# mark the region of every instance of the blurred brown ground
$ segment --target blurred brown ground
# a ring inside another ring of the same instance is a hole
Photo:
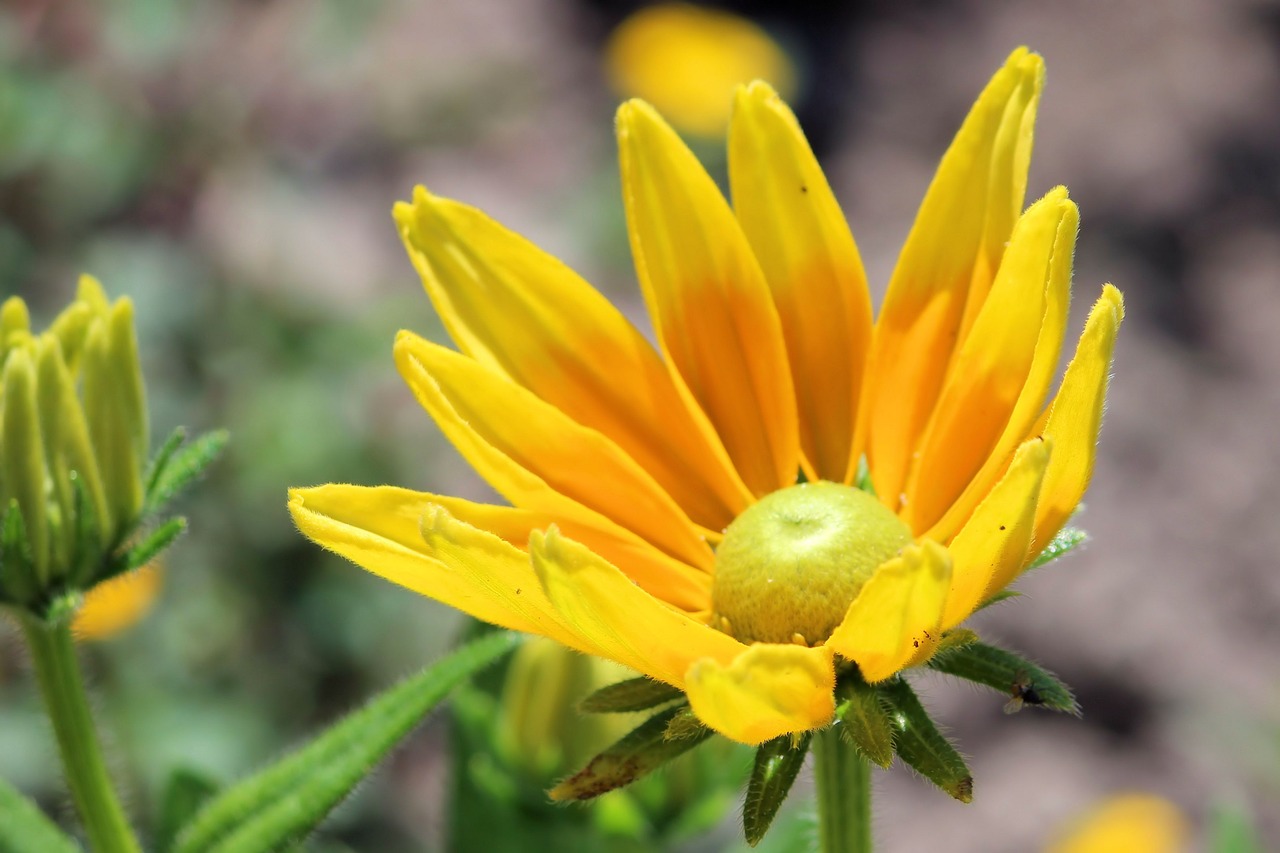
[[[135,0],[114,10],[29,1],[0,10],[0,44],[13,69],[54,82],[48,142],[6,149],[0,186],[3,293],[20,292],[47,315],[65,299],[82,267],[138,300],[159,424],[230,425],[237,449],[191,512],[195,529],[168,603],[135,637],[94,652],[98,678],[132,698],[104,700],[143,806],[155,792],[147,762],[191,753],[231,775],[243,772],[441,647],[454,623],[450,614],[316,553],[293,534],[283,507],[285,486],[336,479],[400,484],[477,497],[486,493],[400,386],[389,357],[391,335],[402,325],[440,337],[387,213],[417,182],[480,207],[567,261],[638,317],[640,304],[627,256],[610,132],[615,97],[602,82],[598,39],[620,8],[543,0],[387,0],[365,6],[299,2],[207,4],[183,14],[158,1]],[[1275,845],[1280,833],[1280,371],[1280,6],[1243,0],[882,3],[851,4],[824,24],[819,7],[756,5],[763,21],[810,50],[811,87],[800,115],[812,125],[873,280],[883,285],[939,156],[983,83],[1013,47],[1026,43],[1045,56],[1049,71],[1028,195],[1065,182],[1083,211],[1075,277],[1075,330],[1104,280],[1118,284],[1128,301],[1095,481],[1080,522],[1094,536],[1085,551],[1023,581],[1024,598],[981,616],[980,629],[1043,662],[1077,688],[1086,714],[1080,722],[1031,711],[1005,718],[998,698],[924,678],[932,703],[973,761],[976,802],[958,805],[900,769],[880,777],[876,810],[882,850],[1021,851],[1035,849],[1053,827],[1112,790],[1139,788],[1171,796],[1201,827],[1215,803],[1248,803]],[[336,832],[361,850],[429,847],[441,838],[439,733],[422,732],[337,820]],[[0,650],[0,771],[56,804],[46,759],[29,742],[39,727],[12,643]],[[184,694],[201,710],[182,721],[154,708]]]

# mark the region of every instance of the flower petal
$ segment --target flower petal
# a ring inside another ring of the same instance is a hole
[[[313,541],[389,581],[467,613],[480,620],[514,630],[545,635],[583,651],[543,593],[526,554],[497,537],[455,521],[446,526],[447,513],[429,502],[430,497],[403,489],[328,485],[290,491],[289,509],[299,530]],[[423,535],[423,518],[439,532],[438,538],[449,537],[449,546],[432,548]]]
[[[640,589],[623,573],[584,546],[564,537],[554,527],[545,532],[535,531],[530,538],[531,561],[547,597],[573,631],[597,649],[596,653],[668,684],[683,688],[685,671],[694,660],[708,657],[728,663],[744,648],[741,643],[677,611]]]
[[[810,647],[795,645],[753,644],[727,665],[714,659],[698,660],[688,671],[685,688],[693,712],[704,724],[734,741],[756,745],[787,733],[804,731],[827,725],[834,715],[834,658],[827,646]]]
[[[981,503],[948,547],[953,563],[951,586],[943,616],[942,629],[948,630],[966,619],[979,604],[1014,580],[1025,566],[1033,534],[1037,501],[1050,455],[1049,441],[1033,438],[1019,447],[1005,476]]]
[[[729,173],[734,210],[767,279],[780,317],[795,388],[801,447],[817,478],[840,482],[849,470],[858,401],[871,334],[871,304],[862,262],[846,221],[826,179],[793,113],[769,85],[758,81],[738,90],[729,135]]]
[[[1043,546],[1058,532],[1075,509],[1087,489],[1091,477],[1117,333],[1124,316],[1123,296],[1114,286],[1107,284],[1091,311],[1074,356],[1065,373],[1061,387],[1046,414],[1041,434],[1053,443],[1054,451],[1044,477],[1035,525],[1035,544]]]
[[[714,182],[675,133],[648,104],[633,100],[619,108],[617,123],[624,199],[636,268],[661,346],[675,371],[714,425],[743,481],[759,496],[795,482],[799,458],[794,394],[779,318],[758,264],[730,208]]]
[[[948,551],[933,541],[922,540],[876,570],[851,604],[844,619],[825,644],[841,655],[857,662],[863,678],[869,682],[883,681],[913,662],[927,658],[940,637],[942,616],[950,586],[952,567]]]
[[[411,204],[398,203],[393,212],[407,250],[449,334],[461,350],[485,366],[523,386],[582,425],[606,434],[653,476],[698,523],[712,530],[722,530],[752,498],[702,413],[685,402],[656,351],[618,310],[568,267],[470,206],[432,195],[419,186]]]
[[[1066,258],[1066,272],[1057,279],[1069,281],[1070,258],[1078,223],[1078,211],[1061,186],[1030,207],[1017,224],[991,290],[967,337],[956,354],[934,412],[924,433],[908,479],[903,517],[916,533],[923,532],[940,519],[989,460],[999,440],[1013,425],[1012,440],[1025,436],[1044,400],[1045,388],[1040,387],[1032,405],[1025,405],[1022,423],[1010,425],[1010,418],[1024,396],[1046,320],[1059,319],[1056,337],[1060,341],[1063,318],[1047,317],[1045,301]],[[1012,447],[1002,449],[998,461],[1003,465]]]
[[[86,594],[82,605],[75,615],[71,628],[76,640],[93,641],[107,639],[134,625],[149,612],[159,594],[162,585],[163,571],[159,561],[154,561],[137,569],[94,586]]]
[[[709,571],[715,556],[685,514],[642,468],[601,433],[578,424],[525,389],[463,355],[402,331],[396,339],[395,356],[399,369],[417,397],[457,449],[489,483],[515,505],[582,520],[582,507],[603,515],[687,564]]]
[[[1039,57],[1019,48],[983,91],[944,157],[923,202],[893,274],[875,331],[861,427],[865,434],[865,448],[878,495],[892,508],[897,509],[915,447],[937,400],[952,353],[984,300],[1023,202],[1037,105],[1043,82],[1043,64]]]

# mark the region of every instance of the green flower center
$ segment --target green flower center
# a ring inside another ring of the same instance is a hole
[[[718,548],[712,594],[713,626],[745,642],[818,644],[826,640],[842,620],[852,601],[875,570],[913,540],[909,527],[870,494],[853,487],[827,482],[799,484],[770,494],[747,509],[730,524]]]

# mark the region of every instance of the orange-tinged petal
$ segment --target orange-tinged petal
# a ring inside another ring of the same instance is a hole
[[[154,561],[137,569],[94,586],[87,594],[72,623],[72,633],[78,640],[93,641],[107,639],[134,625],[150,611],[162,587],[163,572],[159,563]]]
[[[948,547],[953,563],[951,586],[943,616],[942,628],[947,631],[967,618],[979,604],[1011,582],[1025,567],[1033,535],[1037,501],[1051,453],[1049,442],[1043,439],[1033,439],[1019,447],[1005,476],[979,505],[971,517]]]
[[[882,681],[914,662],[928,658],[940,637],[943,612],[950,586],[952,566],[947,550],[932,541],[922,540],[876,570],[850,606],[844,619],[825,644],[841,655],[857,662],[863,678],[869,682]]]
[[[545,532],[535,531],[530,538],[530,554],[534,568],[548,598],[575,633],[596,648],[599,654],[663,682],[682,688],[686,671],[693,661],[706,657],[729,663],[743,648],[741,643],[676,610],[640,589],[623,573],[584,546],[562,536],[554,527]]]
[[[871,333],[871,304],[861,258],[840,207],[794,115],[769,85],[758,81],[738,90],[729,135],[729,173],[734,210],[765,275],[779,313],[795,388],[801,447],[817,478],[840,482],[849,470],[857,407]]]
[[[483,621],[514,630],[540,634],[573,646],[574,638],[543,593],[526,554],[498,537],[449,519],[444,510],[425,501],[426,496],[401,489],[330,485],[290,491],[289,509],[299,530],[313,541],[389,581],[467,613]],[[424,535],[423,518],[437,530],[435,548]]]
[[[651,107],[633,99],[619,109],[617,123],[624,199],[637,273],[664,353],[675,371],[714,425],[743,481],[757,496],[795,483],[799,459],[795,401],[780,322],[762,272],[726,200],[696,158]]]
[[[923,532],[940,519],[993,454],[1028,383],[1046,316],[1046,297],[1054,282],[1052,259],[1061,255],[1060,235],[1067,235],[1066,256],[1068,265],[1078,223],[1078,209],[1067,197],[1066,189],[1059,187],[1031,206],[1017,224],[993,286],[968,338],[960,346],[913,464],[906,491],[907,501],[901,512],[915,533]],[[1023,407],[1031,418],[1042,403],[1045,392],[1041,389],[1034,407]],[[1032,420],[1015,425],[1015,436],[1024,436]],[[1000,455],[1007,457],[1011,447]]]
[[[1044,853],[1185,853],[1193,831],[1186,818],[1173,803],[1155,795],[1141,792],[1126,792],[1111,797],[1079,817],[1057,838],[1044,849]],[[1252,849],[1252,845],[1240,845],[1244,849]]]
[[[1013,225],[1022,207],[1036,110],[1043,81],[1043,64],[1039,57],[1022,49],[1015,51],[983,91],[943,159],[924,200],[892,276],[875,331],[861,424],[866,439],[857,446],[865,448],[877,491],[888,506],[897,509],[914,451],[933,409],[968,315],[976,316],[1000,262]]]
[[[834,715],[834,659],[830,648],[793,645],[753,644],[728,665],[713,659],[698,660],[688,671],[685,688],[693,712],[703,723],[726,737],[745,744],[756,745],[787,733],[804,731],[827,725]]]
[[[516,506],[576,518],[584,507],[599,513],[688,564],[710,570],[714,555],[686,515],[637,463],[601,433],[578,424],[525,389],[467,357],[406,332],[398,334],[394,355],[401,372],[417,397],[457,449],[489,483]]]
[[[411,204],[397,203],[394,215],[406,248],[447,330],[463,352],[529,390],[582,425],[603,432],[631,456],[702,526],[720,531],[751,499],[704,415],[686,404],[657,352],[616,308],[568,267],[470,206],[432,195],[419,186]]]
[[[1041,432],[1045,438],[1053,442],[1054,451],[1044,477],[1035,525],[1035,545],[1044,546],[1059,531],[1084,495],[1091,477],[1117,333],[1124,316],[1123,297],[1119,290],[1107,283],[1091,312],[1073,358],[1064,375],[1063,382],[1048,412]]]

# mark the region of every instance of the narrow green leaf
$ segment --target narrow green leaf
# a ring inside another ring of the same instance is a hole
[[[807,731],[797,738],[787,735],[768,741],[757,750],[751,776],[749,780],[743,810],[743,821],[745,837],[749,846],[755,847],[767,832],[780,807],[787,797],[808,753],[811,735]]]
[[[895,733],[895,750],[902,760],[949,795],[962,802],[971,802],[973,783],[972,776],[963,759],[948,739],[939,732],[913,690],[904,680],[897,678],[878,687],[890,705],[890,713]]]
[[[123,561],[123,573],[144,566],[164,552],[188,528],[185,517],[175,517],[166,521],[126,552]]]
[[[509,651],[518,641],[518,635],[501,631],[478,640],[379,695],[361,709],[344,718],[306,746],[212,799],[180,833],[174,848],[181,853],[202,853],[215,850],[224,853],[253,853],[280,849],[305,836],[352,790],[401,739],[459,683]]]
[[[219,789],[219,785],[207,776],[187,768],[179,768],[170,775],[164,790],[158,824],[154,841],[156,849],[162,853],[170,850],[181,828],[191,820],[197,812]]]
[[[884,768],[888,768],[892,762],[894,754],[893,741],[893,730],[888,711],[876,688],[859,681],[845,680],[838,685],[836,698],[837,704],[836,714],[840,722],[842,737],[854,746],[867,760]]]
[[[13,498],[9,502],[0,525],[0,591],[7,600],[22,604],[29,604],[39,592],[35,566],[26,536],[24,520],[17,499]]]
[[[687,709],[683,704],[659,712],[631,732],[590,760],[584,768],[558,784],[548,793],[553,800],[560,801],[591,799],[637,780],[697,745],[711,735],[711,730],[704,728],[696,736],[674,739],[666,738],[666,731],[672,720]]]
[[[982,610],[1006,600],[1022,596],[1019,591],[1006,588],[994,594],[982,602],[976,607],[974,612]]]
[[[1038,706],[1079,716],[1080,710],[1070,689],[1049,671],[1013,652],[983,643],[974,643],[934,657],[927,665],[932,669],[992,688],[1009,696],[1010,700],[1005,709],[1009,713],[1019,710],[1024,704]]]
[[[152,496],[160,480],[165,474],[174,454],[186,439],[186,432],[184,427],[179,426],[173,430],[162,445],[152,457],[148,464],[144,490],[147,506],[152,505]]]
[[[1038,568],[1068,553],[1089,539],[1087,535],[1081,528],[1065,527],[1060,531],[1031,563],[1027,571]]]
[[[229,433],[223,429],[202,434],[190,443],[173,452],[163,470],[158,473],[148,494],[142,515],[149,515],[161,509],[194,480],[201,475],[223,450],[229,439]]]
[[[27,798],[6,782],[0,779],[0,853],[80,853],[80,847],[51,821]]]
[[[679,698],[683,695],[679,689],[659,681],[645,677],[638,677],[603,687],[582,700],[578,708],[585,713],[613,713],[634,712],[648,709]]]

